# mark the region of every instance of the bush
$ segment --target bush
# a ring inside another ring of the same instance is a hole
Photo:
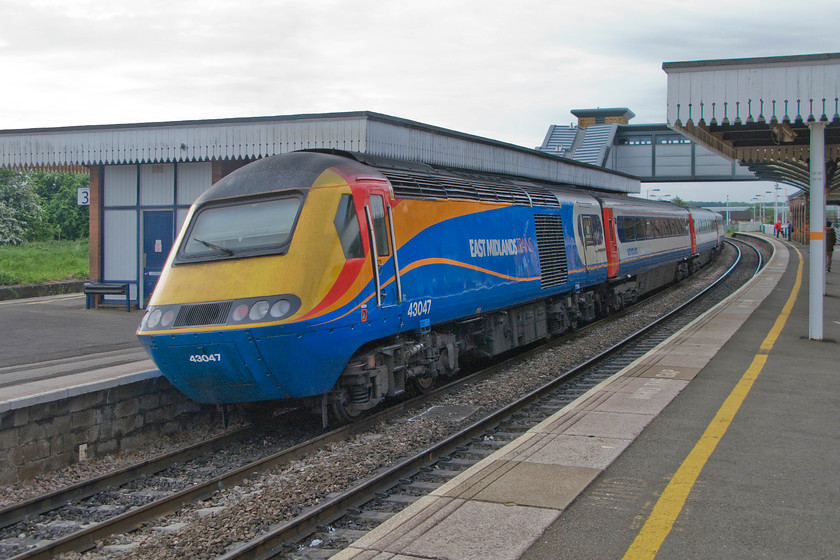
[[[77,189],[89,186],[89,176],[85,174],[46,172],[23,172],[4,169],[0,169],[0,245],[16,245],[29,241],[44,241],[56,239],[87,239],[89,228],[89,206],[77,206]]]
[[[37,172],[32,175],[32,179],[35,191],[39,197],[44,211],[44,221],[47,225],[42,232],[38,232],[38,239],[82,239],[88,237],[89,227],[89,206],[77,206],[77,188],[89,187],[89,178],[88,174],[44,172]]]
[[[26,241],[37,239],[39,235],[43,235],[50,228],[45,228],[41,220],[43,213],[38,196],[35,191],[29,174],[7,169],[0,169],[0,245],[17,245]]]

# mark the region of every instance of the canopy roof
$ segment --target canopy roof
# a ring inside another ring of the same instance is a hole
[[[668,126],[725,157],[740,161],[762,179],[790,184],[808,191],[810,184],[810,142],[809,123],[825,123],[825,138],[826,184],[830,192],[829,199],[840,199],[840,176],[837,172],[840,148],[840,52],[812,55],[664,63],[662,68],[668,76]]]

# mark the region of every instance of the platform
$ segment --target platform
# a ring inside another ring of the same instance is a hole
[[[334,558],[341,560],[483,559],[680,558],[836,558],[840,523],[840,487],[836,484],[840,398],[840,273],[828,273],[823,342],[808,340],[808,247],[789,244],[768,236],[777,252],[760,274],[734,295],[644,356],[552,417],[378,527]]]
[[[144,312],[138,309],[126,314],[124,306],[108,307],[86,310],[84,295],[80,293],[0,302],[0,383],[0,412],[63,399],[83,393],[130,383],[161,375],[142,348],[135,334]]]

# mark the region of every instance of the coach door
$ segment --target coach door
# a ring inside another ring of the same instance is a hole
[[[598,207],[590,204],[580,204],[577,228],[578,237],[586,272],[591,274],[606,265],[606,248],[604,242],[604,234]]]
[[[371,248],[371,262],[373,277],[375,305],[383,311],[389,310],[398,313],[402,298],[402,288],[399,275],[399,265],[396,253],[396,243],[393,225],[393,215],[389,202],[387,188],[383,188],[381,193],[378,189],[372,189],[368,202],[364,209],[369,244]]]
[[[695,224],[694,220],[693,215],[689,214],[688,217],[690,235],[691,251],[692,256],[697,253],[697,242]]]
[[[608,272],[608,277],[612,278],[617,275],[619,266],[617,242],[616,231],[616,225],[612,208],[604,208],[603,211],[605,230],[605,239],[607,252]]]

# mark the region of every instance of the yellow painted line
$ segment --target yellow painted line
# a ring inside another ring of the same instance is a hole
[[[796,280],[788,299],[749,367],[722,405],[699,440],[674,475],[655,505],[650,515],[624,556],[625,560],[653,559],[671,530],[684,505],[687,498],[703,468],[728,428],[764,366],[771,350],[788,319],[801,287],[803,270],[802,254],[794,247],[799,257]]]

